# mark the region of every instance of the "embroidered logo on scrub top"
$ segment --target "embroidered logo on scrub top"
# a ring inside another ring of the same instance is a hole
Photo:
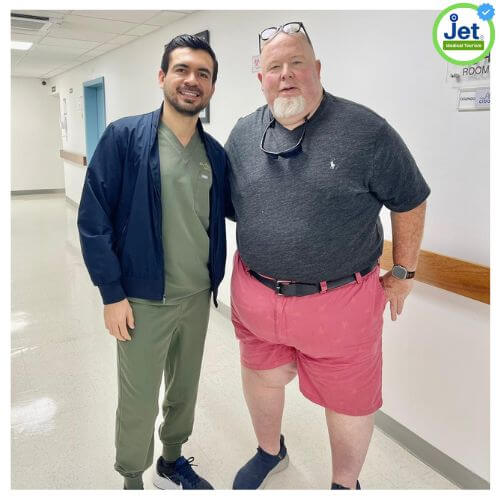
[[[333,160],[335,159],[331,160],[330,165],[330,169],[334,170],[336,166],[336,165]]]
[[[210,166],[208,163],[204,162],[200,162],[199,164],[202,170],[200,176],[202,178],[208,180],[209,178]]]

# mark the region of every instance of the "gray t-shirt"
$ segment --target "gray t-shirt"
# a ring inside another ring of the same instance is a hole
[[[344,277],[375,264],[383,249],[383,231],[379,216],[382,205],[396,212],[410,211],[428,198],[430,191],[411,154],[399,135],[382,117],[362,105],[325,93],[321,104],[307,124],[301,153],[290,158],[274,159],[259,149],[263,133],[272,118],[268,105],[237,121],[225,146],[231,162],[229,177],[237,227],[236,232],[238,248],[244,262],[254,271],[277,278],[306,282],[316,282]],[[265,147],[268,151],[283,151],[295,145],[300,138],[304,125],[290,132],[277,122],[266,134]]]

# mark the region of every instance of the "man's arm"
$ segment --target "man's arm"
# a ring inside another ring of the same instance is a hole
[[[419,251],[423,235],[426,207],[426,202],[424,202],[412,210],[405,212],[391,212],[392,233],[393,241],[393,263],[403,266],[409,271],[415,271],[417,267]],[[400,280],[392,276],[391,270],[382,277],[382,282],[385,289],[391,310],[391,318],[394,322],[398,315],[402,313],[405,299],[411,291],[413,286],[413,279]]]
[[[113,248],[115,239],[114,228],[114,214],[120,198],[123,165],[113,125],[107,127],[100,140],[93,155],[86,174],[79,207],[77,221],[83,258],[93,283],[99,288],[104,304],[117,302],[126,297],[121,285],[121,266]]]
[[[121,285],[121,269],[119,261],[113,249],[113,245],[115,237],[112,216],[118,204],[122,175],[122,162],[112,124],[105,131],[94,153],[87,171],[78,212],[78,227],[83,258],[93,283],[98,286],[104,303],[104,317],[105,325],[111,335],[122,341],[131,339],[126,326],[134,329],[134,320],[132,311]]]

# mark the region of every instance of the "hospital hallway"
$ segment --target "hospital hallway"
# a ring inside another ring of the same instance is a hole
[[[77,209],[62,193],[54,194],[20,195],[11,197],[12,232],[11,357],[11,375],[12,489],[122,489],[122,478],[114,469],[114,424],[117,399],[116,340],[105,331],[100,294],[92,284],[82,259],[76,224]],[[255,452],[257,446],[241,387],[238,346],[228,314],[227,304],[219,311],[212,307],[204,357],[193,434],[182,450],[185,457],[195,456],[196,471],[212,483],[216,489],[230,489],[235,473]],[[323,409],[303,398],[295,379],[287,388],[282,432],[285,436],[290,459],[289,467],[269,480],[265,489],[328,489],[330,485],[330,453]],[[459,489],[455,485],[433,470],[376,428],[360,478],[361,488],[370,490],[427,489]],[[155,431],[155,462],[162,450],[157,431],[162,415],[158,415]],[[145,489],[153,489],[151,468],[144,473]],[[160,413],[163,387],[160,393]]]

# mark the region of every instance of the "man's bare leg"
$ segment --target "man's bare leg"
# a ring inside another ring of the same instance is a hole
[[[364,463],[373,431],[374,423],[374,414],[363,416],[351,416],[337,413],[325,408],[326,419],[330,438],[330,444],[332,452],[332,482],[336,483],[350,489],[356,489],[356,483]]]
[[[284,386],[296,376],[296,364],[293,362],[270,370],[253,370],[242,366],[242,379],[244,395],[251,417],[255,433],[260,447],[266,452],[273,455],[278,454],[280,449],[280,436],[285,394]]]

